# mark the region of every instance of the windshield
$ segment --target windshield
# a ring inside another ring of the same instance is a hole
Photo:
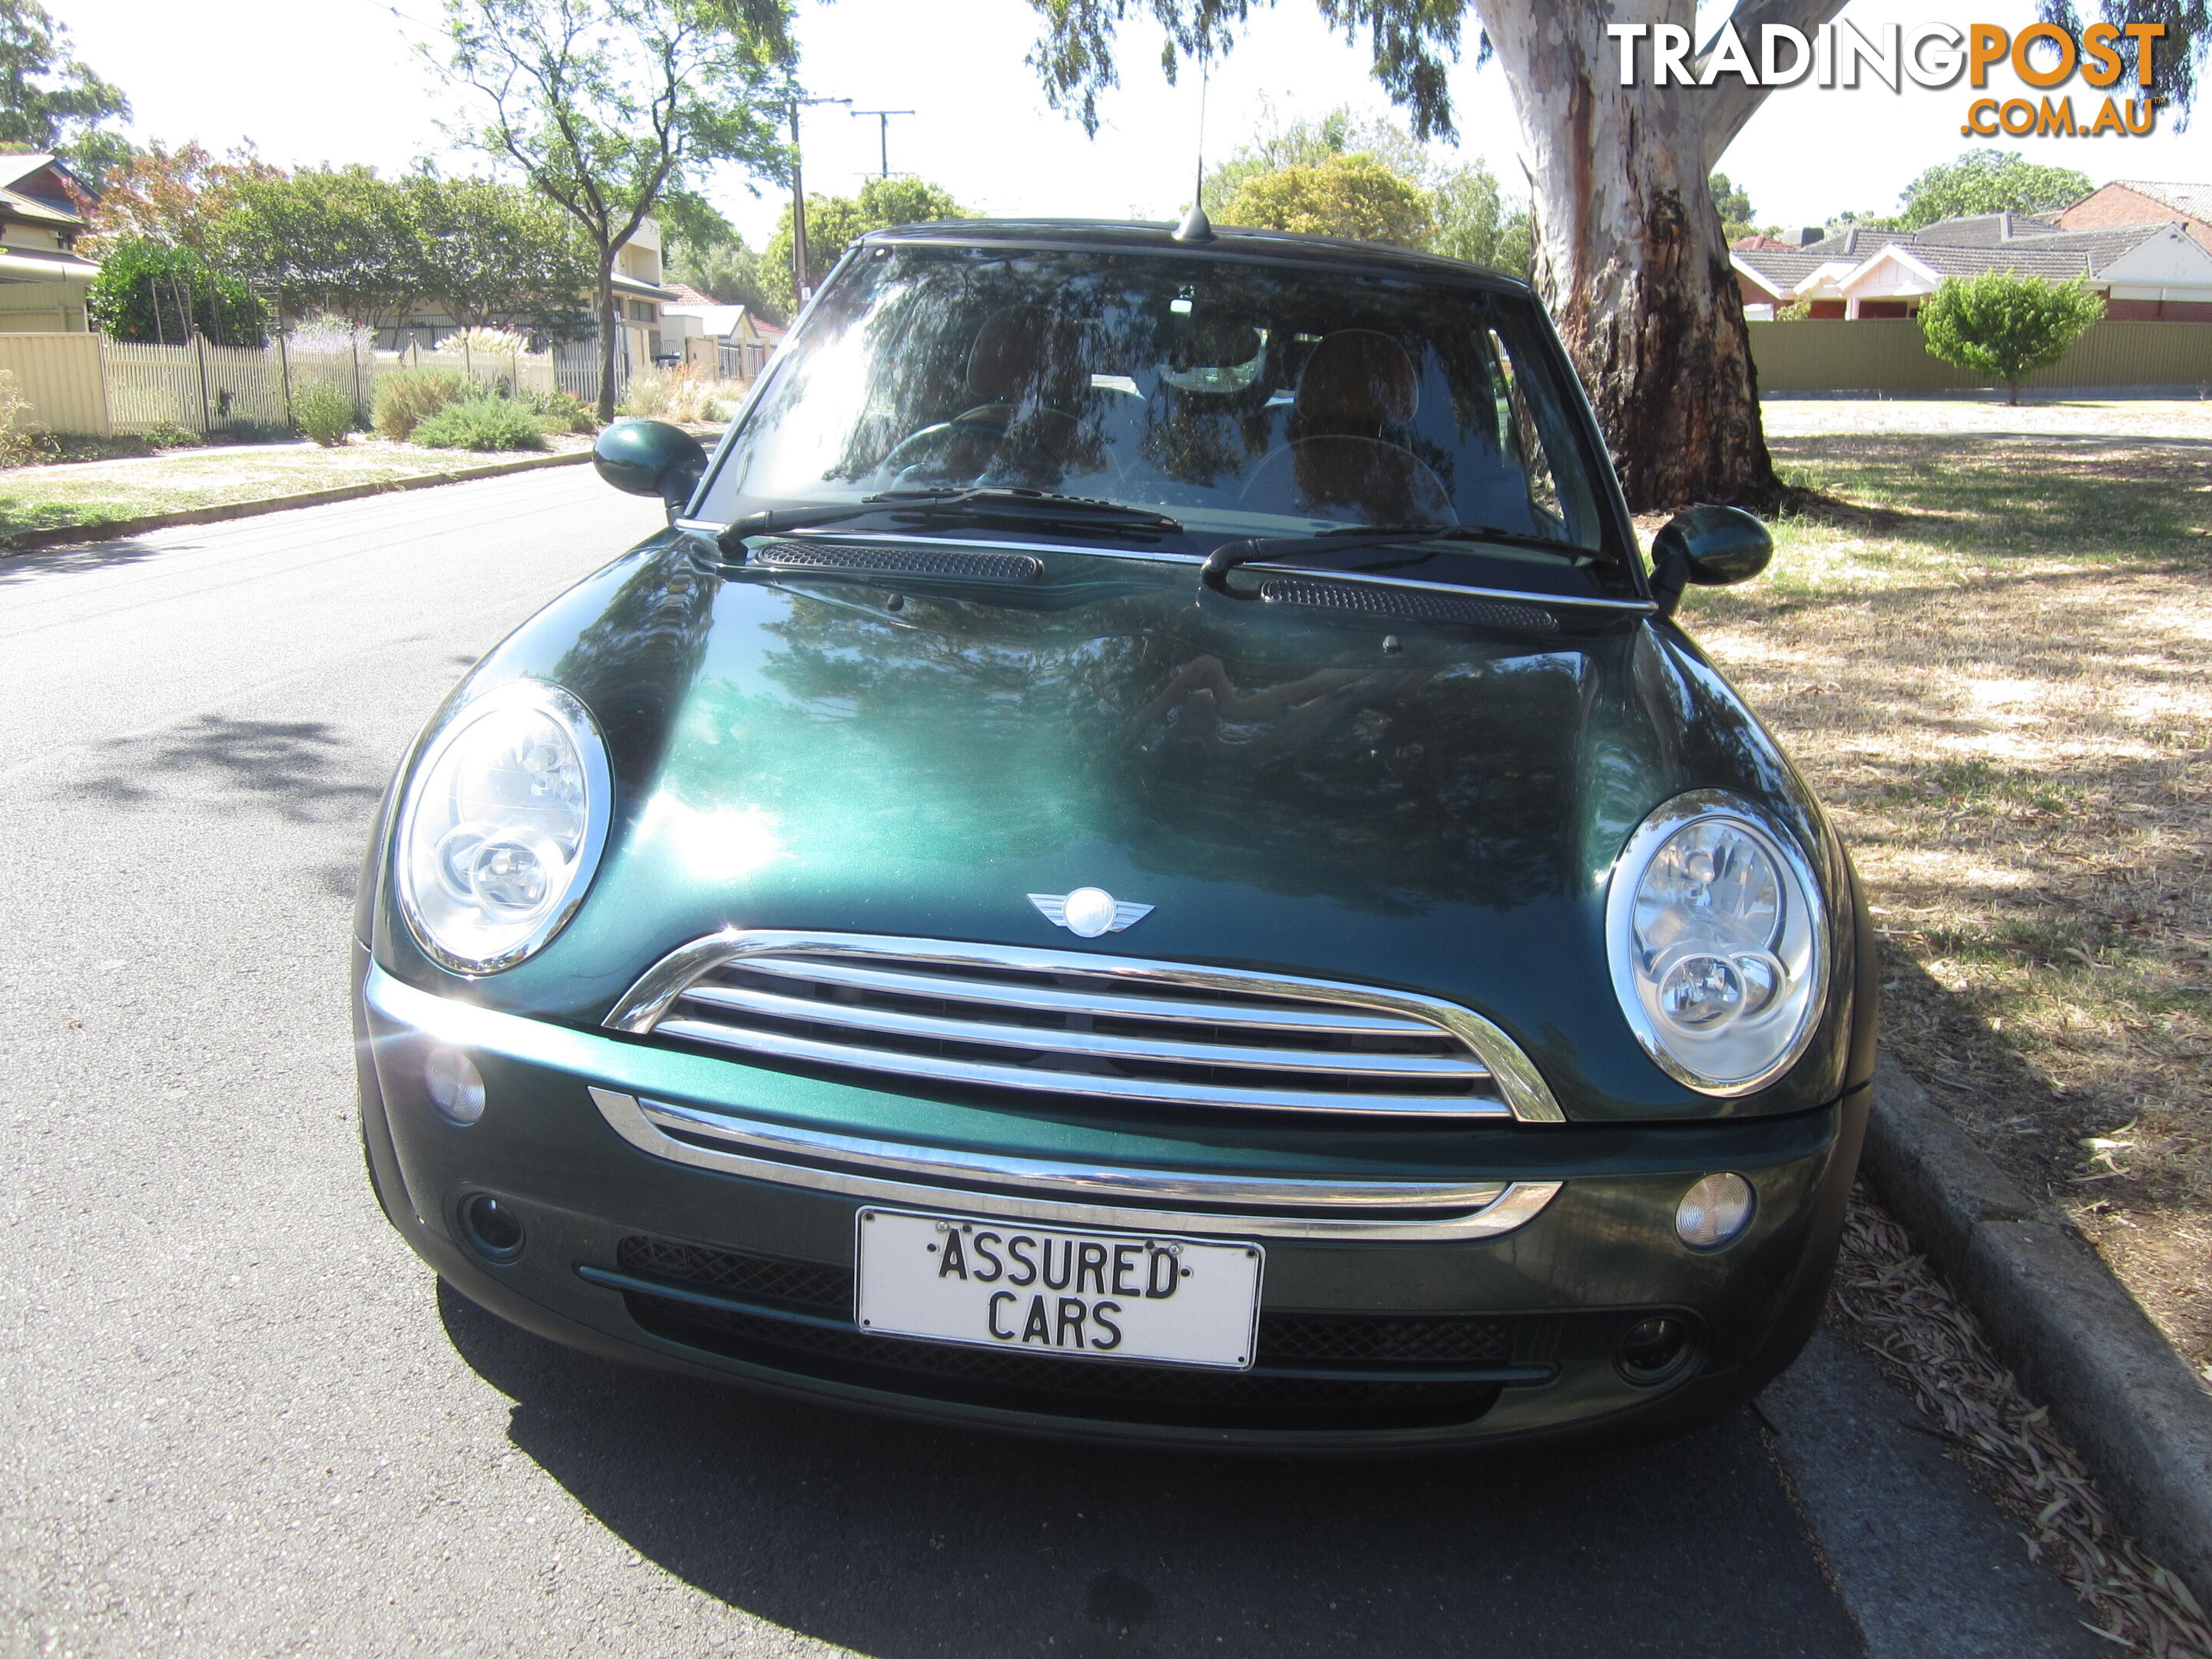
[[[925,244],[867,249],[818,301],[717,466],[702,512],[720,522],[760,510],[851,502],[885,491],[1006,486],[1099,499],[1170,515],[1198,539],[1309,535],[1353,526],[1465,526],[1553,544],[1586,564],[1607,546],[1600,495],[1532,304],[1468,285],[1137,252],[1016,250]],[[1522,547],[1499,556],[1544,561],[1544,550]]]

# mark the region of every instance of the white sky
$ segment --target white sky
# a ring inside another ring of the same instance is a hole
[[[1158,34],[1138,15],[1123,31],[1121,88],[1104,100],[1097,139],[1047,106],[1024,58],[1038,29],[1029,0],[800,0],[805,82],[816,93],[852,98],[856,107],[915,108],[890,124],[891,167],[942,184],[965,204],[995,213],[1165,217],[1188,198],[1199,115],[1196,77],[1170,88],[1158,70]],[[439,0],[222,0],[198,7],[166,0],[47,0],[94,69],[124,88],[136,106],[135,137],[228,149],[248,140],[279,165],[363,161],[392,171],[423,155],[458,167],[437,125],[456,113],[409,45],[429,35]],[[1982,143],[1960,134],[1970,92],[1962,82],[1945,91],[1799,88],[1775,92],[1719,165],[1749,191],[1759,219],[1795,227],[1847,210],[1892,211],[1901,187],[1925,167]],[[1387,104],[1366,74],[1367,52],[1325,30],[1305,0],[1279,0],[1255,9],[1244,40],[1213,74],[1207,119],[1209,155],[1226,155],[1273,106],[1285,119],[1348,103],[1379,113]],[[2212,179],[2212,106],[2187,135],[1995,142],[2105,179]],[[1469,16],[1467,56],[1452,79],[1464,155],[1484,157],[1510,187],[1521,184],[1518,131],[1502,75],[1473,69],[1475,24]],[[809,189],[848,194],[878,164],[878,122],[830,107],[808,111],[803,135]],[[756,247],[764,240],[781,204],[730,177],[712,192]],[[1854,0],[1844,15],[1861,26],[1930,16],[1924,0]],[[1946,19],[2020,27],[2033,19],[2033,0],[1980,0]],[[2078,80],[2070,87],[2078,114],[2097,106]],[[2002,70],[1989,92],[2006,97],[2022,90]]]

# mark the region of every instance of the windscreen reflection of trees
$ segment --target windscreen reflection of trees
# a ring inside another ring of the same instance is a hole
[[[1476,291],[1395,281],[1127,256],[903,248],[872,260],[829,296],[789,374],[751,426],[766,445],[805,399],[838,395],[811,383],[807,362],[855,326],[863,331],[864,387],[824,483],[871,488],[1001,483],[1064,489],[1169,507],[1230,498],[1263,459],[1305,437],[1349,435],[1404,451],[1433,472],[1463,517],[1524,533],[1558,533],[1552,501],[1591,499],[1577,480],[1562,493],[1550,475],[1567,430],[1547,386],[1528,372],[1529,336],[1518,307]],[[1291,400],[1307,360],[1323,337],[1351,330],[1385,334],[1405,347],[1419,389],[1412,418],[1339,434],[1300,413]],[[1363,516],[1403,520],[1409,507],[1353,481],[1340,504]],[[1549,442],[1530,453],[1508,429],[1516,397],[1533,402]]]
[[[798,833],[822,866],[880,872],[906,860],[973,865],[1022,860],[1098,840],[1127,844],[1140,868],[1178,874],[1213,872],[1284,895],[1321,895],[1368,912],[1409,915],[1446,902],[1501,907],[1568,890],[1575,799],[1569,738],[1592,665],[1577,652],[1486,656],[1474,641],[1449,666],[1376,666],[1369,639],[1243,605],[1233,621],[1199,611],[1182,590],[1126,593],[1059,612],[910,595],[896,620],[860,611],[881,596],[844,586],[793,594],[788,613],[763,623],[780,644],[755,672],[708,664],[693,724],[714,750],[679,748],[671,775],[717,775]]]

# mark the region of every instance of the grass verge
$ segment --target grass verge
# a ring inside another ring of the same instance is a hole
[[[1774,441],[1786,475],[1843,504],[1821,518],[1782,520],[1771,575],[1745,590],[1693,592],[1686,623],[1784,742],[1851,843],[1883,933],[1886,1042],[2003,1168],[2061,1204],[2192,1365],[2212,1376],[2212,444],[2080,432],[1991,437],[1826,434]]]

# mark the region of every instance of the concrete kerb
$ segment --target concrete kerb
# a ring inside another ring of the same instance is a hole
[[[439,486],[556,466],[580,464],[592,458],[588,448],[481,465],[331,488],[325,489],[143,516],[96,525],[58,527],[0,538],[0,556],[59,545],[108,541],[163,528],[216,522],[296,508],[337,503],[374,495]]]
[[[2034,1198],[2001,1170],[1893,1060],[1880,1061],[1863,1163],[1881,1195],[1978,1316],[1996,1352],[2090,1464],[2104,1493],[2145,1551],[2203,1595],[2212,1588],[2212,1395],[2116,1279],[2052,1206]]]

